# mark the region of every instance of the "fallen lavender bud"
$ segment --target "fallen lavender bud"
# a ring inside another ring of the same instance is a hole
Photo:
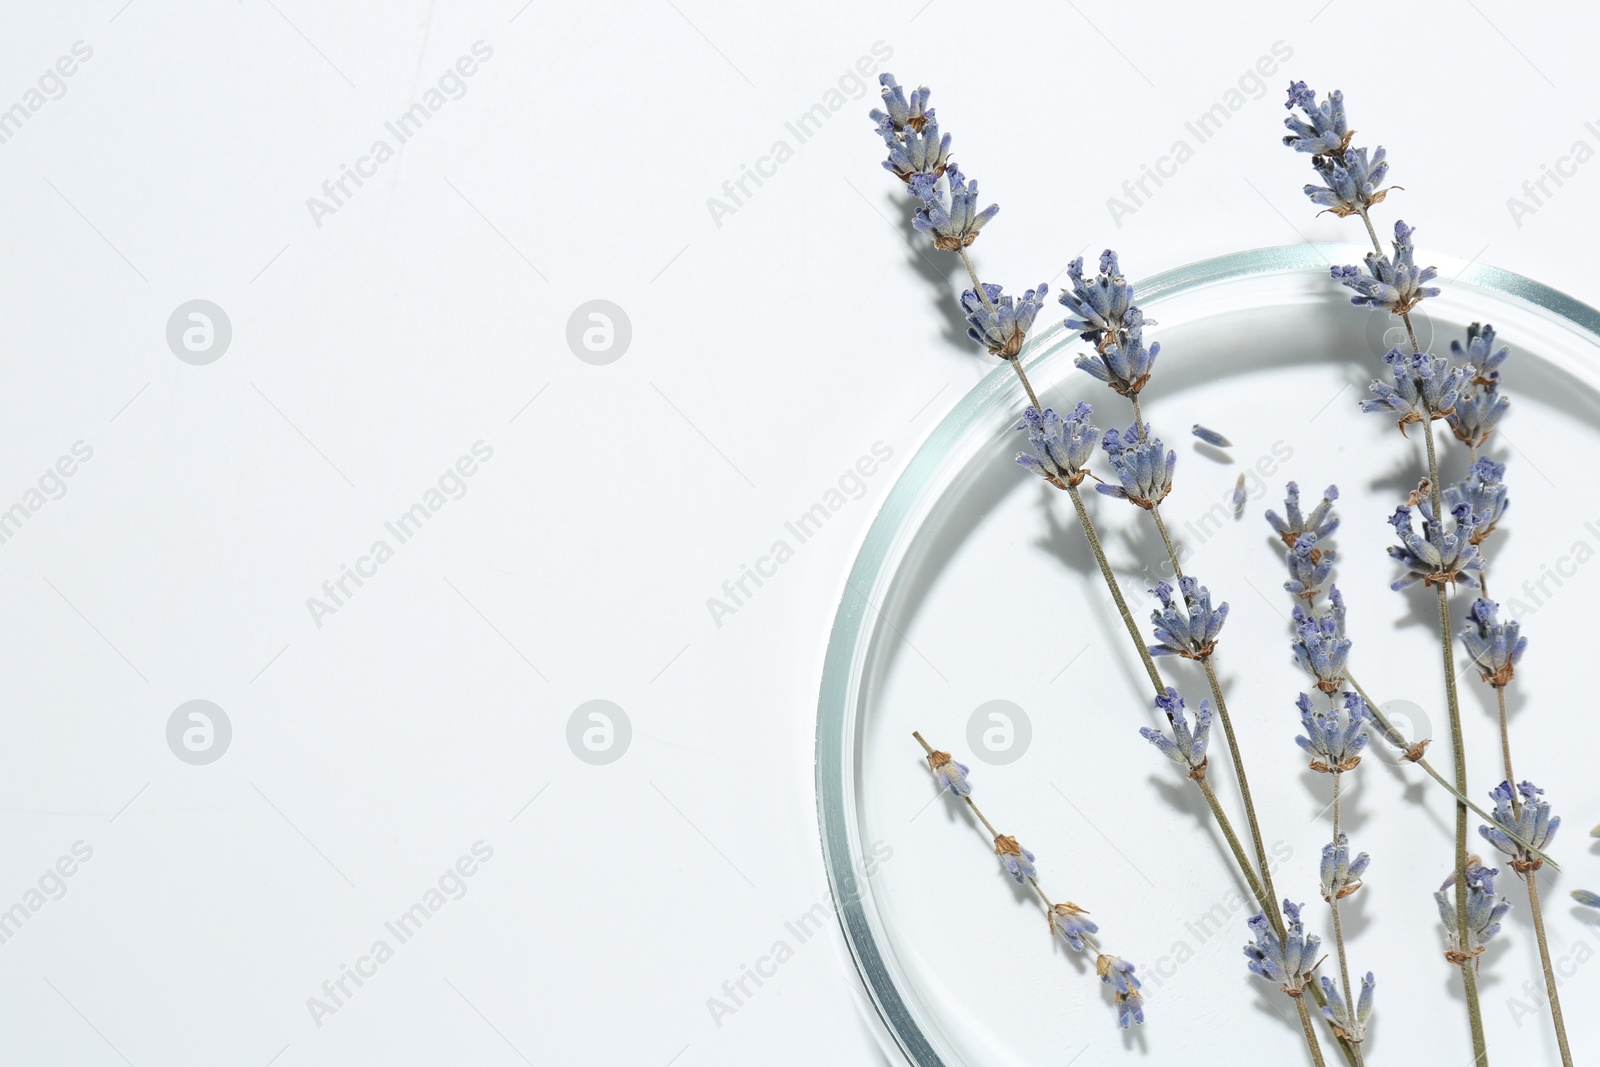
[[[1208,444],[1222,448],[1232,447],[1232,442],[1222,434],[1198,424],[1193,425],[1192,431],[1195,437]]]

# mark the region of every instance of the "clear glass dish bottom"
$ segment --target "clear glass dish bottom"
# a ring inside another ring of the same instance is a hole
[[[1024,397],[1010,369],[1000,366],[950,412],[910,462],[870,530],[847,581],[827,652],[817,731],[817,782],[823,843],[838,912],[865,985],[907,1059],[916,1065],[1036,1064],[1306,1062],[1287,998],[1245,971],[1245,920],[1252,912],[1196,792],[1136,731],[1155,722],[1144,679],[1065,496],[1013,464]],[[1448,775],[1450,759],[1433,601],[1392,591],[1388,517],[1425,468],[1420,436],[1356,409],[1388,348],[1404,338],[1398,319],[1352,307],[1326,268],[1361,259],[1362,247],[1305,245],[1240,253],[1164,273],[1137,287],[1162,352],[1143,402],[1156,433],[1180,454],[1174,491],[1162,509],[1193,573],[1232,608],[1216,658],[1239,731],[1281,895],[1307,902],[1311,926],[1329,935],[1316,869],[1329,832],[1327,779],[1306,769],[1294,700],[1305,684],[1290,655],[1282,550],[1261,517],[1294,478],[1313,499],[1329,482],[1341,485],[1338,582],[1349,604],[1354,666],[1366,688],[1415,734],[1443,740],[1430,753]],[[1494,545],[1493,588],[1533,642],[1513,694],[1511,727],[1520,775],[1538,780],[1571,825],[1555,850],[1564,870],[1539,872],[1576,1058],[1600,1056],[1600,1034],[1581,1006],[1600,996],[1600,914],[1576,907],[1566,891],[1600,884],[1600,859],[1582,832],[1600,816],[1588,668],[1600,542],[1600,499],[1590,494],[1600,442],[1600,313],[1559,293],[1498,268],[1418,255],[1439,267],[1444,291],[1416,317],[1421,341],[1441,352],[1473,322],[1491,322],[1512,350],[1504,386],[1514,406],[1488,453],[1508,463],[1513,504]],[[1356,848],[1373,854],[1365,888],[1344,907],[1351,966],[1380,982],[1367,1062],[1470,1063],[1465,1012],[1431,897],[1452,866],[1453,807],[1440,789],[1377,744],[1348,783],[1343,822]],[[1147,1025],[1121,1033],[1092,962],[1051,938],[1039,902],[1005,876],[966,807],[938,794],[912,730],[971,766],[974,795],[992,821],[1036,852],[1043,887],[1090,910],[1106,950],[1134,961],[1145,984]],[[1556,1063],[1523,890],[1501,863],[1512,915],[1482,961],[1483,1010],[1495,1063]],[[1087,399],[1101,428],[1131,423],[1126,401],[1072,366],[1084,343],[1061,327],[1056,304],[1023,355],[1043,402],[1062,411]],[[1147,519],[1127,502],[1086,496],[1141,624],[1166,557]],[[1471,790],[1480,800],[1501,777],[1493,696],[1467,669],[1462,691]],[[1227,760],[1212,760],[1212,779],[1242,828]],[[1202,677],[1185,662],[1168,669],[1194,705],[1205,691]],[[1233,447],[1212,449],[1189,434],[1196,421],[1226,434]],[[1464,473],[1464,450],[1445,446],[1444,479]],[[1241,473],[1249,496],[1241,518],[1227,504]]]

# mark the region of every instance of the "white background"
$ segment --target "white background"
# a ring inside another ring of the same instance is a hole
[[[0,396],[0,509],[13,505],[79,440],[94,454],[0,549],[7,743],[0,761],[0,909],[17,902],[79,840],[94,854],[0,949],[7,1064],[878,1063],[881,1055],[835,933],[809,943],[734,1015],[714,1020],[705,1003],[827,894],[816,837],[810,752],[821,653],[846,568],[874,510],[920,439],[990,365],[966,347],[902,226],[906,207],[864,114],[877,100],[850,72],[877,47],[905,84],[928,83],[963,167],[1004,210],[982,237],[983,262],[1012,287],[1057,277],[1071,257],[1115,244],[1133,276],[1239,248],[1355,236],[1302,199],[1306,164],[1277,143],[1287,77],[1345,89],[1361,141],[1389,146],[1404,209],[1427,247],[1519,271],[1594,303],[1595,163],[1518,223],[1506,203],[1581,138],[1600,148],[1591,11],[1480,0],[1373,8],[1347,0],[1209,5],[1167,3],[742,5],[680,0],[616,4],[116,0],[8,8],[0,41],[0,109],[17,102],[80,40],[93,54],[0,148],[7,242],[0,287],[7,364]],[[878,440],[894,458],[753,597],[717,625],[706,605]],[[479,840],[494,857],[320,1027],[306,1005]],[[313,621],[313,598],[481,440],[494,457],[334,614]],[[320,220],[306,205],[481,40],[493,53],[393,160]],[[1119,226],[1106,206],[1281,41],[1294,58]],[[192,767],[167,748],[167,718],[188,699],[216,701],[234,729],[223,759]],[[622,759],[591,767],[568,750],[568,716],[595,698],[622,706],[634,733]],[[167,347],[168,316],[197,297],[224,308],[234,337],[220,360],[190,366]],[[594,298],[625,309],[633,340],[611,365],[582,362],[567,345],[568,316]],[[720,218],[707,204],[781,140],[794,153]],[[849,100],[802,145],[785,127],[840,86]]]

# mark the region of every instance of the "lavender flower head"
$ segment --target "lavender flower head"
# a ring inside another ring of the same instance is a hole
[[[942,790],[948,788],[955,796],[964,797],[970,796],[971,788],[967,780],[968,767],[954,760],[948,752],[934,751],[927,755],[927,762]]]
[[[1336,552],[1331,549],[1322,549],[1315,534],[1308,532],[1298,536],[1284,556],[1290,576],[1284,587],[1296,597],[1310,601],[1319,595],[1323,583],[1329,580],[1338,557]]]
[[[1330,604],[1325,612],[1308,611],[1298,603],[1293,611],[1294,629],[1293,649],[1300,668],[1316,680],[1317,688],[1330,695],[1341,688],[1346,678],[1348,657],[1353,643],[1346,635],[1346,606],[1337,586],[1332,586],[1329,593]]]
[[[1098,927],[1093,921],[1085,917],[1088,912],[1071,902],[1062,902],[1052,906],[1048,913],[1048,920],[1052,934],[1058,934],[1075,951],[1081,952],[1085,950],[1085,937],[1098,932]]]
[[[1143,320],[1137,317],[1137,309],[1133,309],[1134,322],[1119,333],[1106,333],[1094,354],[1079,355],[1075,360],[1075,366],[1101,381],[1123,396],[1136,396],[1148,381],[1161,348],[1159,341],[1146,346],[1142,337]]]
[[[1133,425],[1121,436],[1116,429],[1107,430],[1102,443],[1121,485],[1098,483],[1095,489],[1103,494],[1129,500],[1143,509],[1150,510],[1169,494],[1176,463],[1176,451],[1164,449],[1161,441],[1150,434],[1148,424],[1140,435],[1140,426]]]
[[[1283,143],[1296,151],[1316,155],[1329,155],[1344,151],[1353,132],[1347,128],[1342,92],[1335,90],[1319,105],[1314,92],[1302,80],[1290,83],[1285,108],[1291,112],[1298,106],[1306,116],[1304,120],[1292,114],[1284,119],[1284,125],[1292,132],[1283,138]]]
[[[1551,815],[1549,802],[1543,799],[1543,790],[1526,781],[1519,783],[1514,790],[1510,782],[1504,780],[1489,793],[1495,804],[1492,826],[1480,826],[1480,834],[1510,859],[1510,864],[1517,873],[1525,875],[1543,866],[1542,858],[1519,842],[1525,842],[1540,851],[1547,850],[1560,825],[1560,817]]]
[[[1473,322],[1467,329],[1467,343],[1465,347],[1458,341],[1451,341],[1452,356],[1469,371],[1473,384],[1491,386],[1498,384],[1500,376],[1499,368],[1509,356],[1510,351],[1508,346],[1494,347],[1496,334],[1492,325],[1482,325]]]
[[[1499,393],[1495,386],[1482,386],[1470,390],[1459,396],[1446,420],[1456,438],[1471,447],[1480,448],[1485,444],[1509,409],[1509,401]]]
[[[1322,1012],[1332,1025],[1335,1035],[1354,1045],[1362,1042],[1366,1034],[1367,1024],[1372,1012],[1375,983],[1373,972],[1368,972],[1363,979],[1354,1014],[1351,1012],[1336,984],[1326,976],[1320,977],[1320,983],[1328,1003],[1322,1008]]]
[[[931,236],[935,248],[947,251],[957,251],[971,245],[983,226],[999,212],[999,205],[993,204],[981,210],[977,210],[978,188],[976,180],[968,182],[955,164],[951,164],[928,191],[912,220],[916,229]]]
[[[1341,833],[1336,842],[1323,846],[1320,870],[1320,884],[1323,899],[1330,902],[1348,897],[1362,887],[1361,877],[1371,861],[1369,855],[1363,852],[1351,858],[1347,835]]]
[[[1495,333],[1492,326],[1474,323],[1468,326],[1466,347],[1456,340],[1451,343],[1452,358],[1462,369],[1467,381],[1449,419],[1449,424],[1456,438],[1477,449],[1485,443],[1509,408],[1509,401],[1499,393],[1500,367],[1510,355],[1508,347],[1495,348]]]
[[[1312,976],[1312,972],[1318,962],[1321,942],[1319,937],[1305,933],[1301,915],[1301,906],[1284,899],[1283,910],[1287,921],[1284,938],[1280,938],[1273,929],[1264,913],[1258,913],[1247,922],[1255,940],[1243,947],[1250,970],[1260,977],[1279,984],[1283,992],[1292,997],[1299,997]]]
[[[1499,870],[1472,863],[1466,870],[1468,893],[1465,930],[1459,929],[1454,891],[1455,877],[1454,872],[1434,895],[1447,935],[1448,948],[1445,954],[1449,961],[1459,966],[1481,955],[1487,944],[1500,930],[1500,921],[1510,909],[1510,901],[1494,896],[1494,879]]]
[[[1372,715],[1365,702],[1357,693],[1343,693],[1343,709],[1335,707],[1317,708],[1307,694],[1302,693],[1297,700],[1305,735],[1295,737],[1296,744],[1312,757],[1309,766],[1314,771],[1337,774],[1352,769],[1360,763],[1360,754],[1370,739],[1367,731]]]
[[[1454,412],[1464,380],[1464,371],[1443,357],[1435,357],[1427,353],[1404,353],[1398,348],[1392,348],[1383,358],[1389,366],[1393,384],[1374,378],[1369,387],[1372,398],[1361,402],[1360,407],[1364,413],[1386,413],[1398,415],[1398,424],[1403,434],[1408,424],[1445,418]]]
[[[907,96],[892,74],[884,73],[879,77],[884,110],[873,109],[869,116],[874,122],[880,134],[886,137],[894,137],[910,130],[920,132],[927,123],[935,121],[934,111],[926,107],[932,91],[926,86],[920,87]]]
[[[1450,511],[1455,524],[1449,530],[1435,517],[1430,500],[1425,496],[1417,502],[1416,509],[1423,519],[1421,533],[1414,526],[1411,506],[1401,505],[1389,520],[1402,544],[1388,547],[1389,554],[1406,568],[1405,574],[1390,585],[1393,590],[1400,591],[1420,581],[1429,586],[1458,582],[1476,584],[1476,574],[1483,570],[1483,561],[1472,539],[1476,522],[1467,503],[1457,504]]]
[[[1480,544],[1492,533],[1508,507],[1508,490],[1504,480],[1506,465],[1482,456],[1472,466],[1467,477],[1443,490],[1443,498],[1447,506],[1452,508],[1465,503],[1474,515],[1475,528],[1472,537],[1473,544]]]
[[[1062,290],[1058,300],[1071,312],[1064,325],[1079,332],[1083,340],[1093,342],[1099,349],[1108,335],[1114,337],[1126,327],[1142,320],[1142,316],[1132,302],[1134,291],[1132,285],[1122,276],[1116,253],[1108,248],[1100,255],[1099,274],[1092,280],[1084,279],[1082,257],[1074,259],[1067,268],[1072,290]]]
[[[925,127],[920,130],[909,126],[901,132],[884,135],[889,156],[883,161],[883,167],[906,183],[919,198],[925,198],[931,193],[934,183],[948,169],[951,140],[949,133],[941,136],[937,123],[930,118]]]
[[[1142,1024],[1144,1020],[1142,1002],[1141,983],[1134,973],[1136,967],[1121,958],[1102,954],[1096,960],[1096,970],[1101,980],[1112,988],[1120,1028],[1127,1029],[1134,1023]]]
[[[1169,686],[1164,695],[1156,698],[1155,706],[1165,713],[1170,725],[1170,733],[1163,733],[1147,726],[1138,731],[1172,761],[1188,769],[1188,777],[1198,780],[1205,776],[1207,764],[1207,746],[1212,713],[1209,701],[1202,700],[1192,730],[1189,724],[1183,699],[1175,689]]]
[[[1048,292],[1047,283],[1041,283],[1037,289],[1026,290],[1020,299],[1004,294],[1000,285],[984,283],[982,297],[974,290],[963,291],[961,302],[969,327],[968,336],[993,354],[1005,359],[1016,358]]]
[[[1031,406],[1024,411],[1022,423],[1017,426],[1017,430],[1026,432],[1032,453],[1020,452],[1016,454],[1016,463],[1039,475],[1056,488],[1063,489],[1080,484],[1085,476],[1085,468],[1101,436],[1101,431],[1091,423],[1092,409],[1087,403],[1081,403],[1064,419],[1048,407],[1042,415]]]
[[[1425,298],[1437,296],[1441,289],[1425,285],[1438,275],[1434,267],[1419,268],[1415,265],[1414,228],[1398,220],[1395,225],[1394,253],[1392,257],[1373,252],[1365,256],[1366,270],[1352,265],[1331,267],[1331,277],[1355,291],[1357,295],[1351,298],[1352,304],[1372,308],[1383,308],[1395,315],[1406,314]]]
[[[995,838],[995,852],[1004,868],[1019,885],[1027,879],[1037,879],[1037,871],[1034,865],[1035,855],[1020,845],[1014,837],[998,834]]]
[[[1286,517],[1281,517],[1273,510],[1267,510],[1266,518],[1269,523],[1288,546],[1293,547],[1300,536],[1309,533],[1319,540],[1324,540],[1337,530],[1340,521],[1331,509],[1339,494],[1337,486],[1330,485],[1325,491],[1321,502],[1307,515],[1302,512],[1300,501],[1300,488],[1296,482],[1287,482],[1285,505]]]
[[[1186,576],[1178,581],[1183,604],[1175,602],[1172,585],[1161,581],[1151,592],[1162,601],[1162,608],[1151,612],[1155,636],[1160,643],[1148,648],[1152,656],[1174,655],[1197,660],[1204,660],[1212,653],[1228,612],[1228,605],[1224,602],[1213,610],[1210,592],[1193,578]]]
[[[1302,189],[1312,202],[1341,217],[1363,213],[1367,208],[1384,200],[1390,187],[1381,186],[1388,172],[1385,149],[1379,145],[1369,157],[1367,148],[1346,148],[1340,153],[1314,157],[1313,165],[1324,185],[1306,184]]]
[[[1467,651],[1477,665],[1485,682],[1496,688],[1504,688],[1514,677],[1516,666],[1520,661],[1527,647],[1527,638],[1520,634],[1520,624],[1515,620],[1501,622],[1498,617],[1499,604],[1484,598],[1477,598],[1469,612],[1470,624],[1462,629],[1459,635]]]

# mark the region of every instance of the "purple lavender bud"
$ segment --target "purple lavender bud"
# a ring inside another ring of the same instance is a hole
[[[1222,448],[1231,447],[1232,442],[1222,434],[1195,423],[1191,430],[1195,437],[1208,444]]]
[[[1316,535],[1308,531],[1297,536],[1285,554],[1285,560],[1290,576],[1284,587],[1295,596],[1308,601],[1314,600],[1320,593],[1322,584],[1330,579],[1338,555],[1334,550],[1321,548]]]
[[[1062,902],[1052,906],[1048,914],[1050,928],[1053,934],[1059,934],[1074,951],[1083,952],[1086,946],[1084,938],[1098,932],[1098,927],[1093,921],[1085,917],[1087,912],[1071,902]]]
[[[1339,495],[1337,487],[1331,485],[1326,489],[1322,500],[1309,515],[1302,514],[1300,503],[1300,489],[1296,482],[1287,482],[1285,504],[1286,518],[1271,510],[1266,512],[1266,519],[1286,544],[1292,547],[1301,535],[1310,533],[1319,541],[1327,539],[1338,529],[1339,521],[1332,508]]]
[[[1112,988],[1120,1028],[1127,1029],[1134,1023],[1142,1024],[1144,1020],[1141,991],[1141,983],[1134,973],[1135,966],[1120,958],[1101,954],[1096,961],[1097,972],[1103,982]]]
[[[1510,355],[1509,347],[1494,348],[1496,334],[1492,325],[1482,325],[1473,322],[1467,329],[1467,344],[1464,348],[1459,341],[1451,341],[1451,354],[1468,372],[1473,384],[1492,385],[1498,382],[1500,375],[1499,368]]]
[[[1331,92],[1324,102],[1318,104],[1315,93],[1302,80],[1290,83],[1285,109],[1292,112],[1297,106],[1306,115],[1305,121],[1292,114],[1283,121],[1291,133],[1283,138],[1283,143],[1298,152],[1324,156],[1340,152],[1345,148],[1351,132],[1347,127],[1342,95],[1338,90]]]
[[[882,73],[879,79],[884,110],[873,109],[869,115],[881,136],[891,137],[905,133],[908,129],[920,132],[927,123],[934,120],[934,112],[926,107],[931,91],[927,86],[919,87],[908,98],[891,73]]]
[[[1368,727],[1371,722],[1371,713],[1364,701],[1357,694],[1348,692],[1343,695],[1343,708],[1332,706],[1324,708],[1314,705],[1310,696],[1303,693],[1296,699],[1305,736],[1296,736],[1295,742],[1312,757],[1309,766],[1314,771],[1337,774],[1353,769],[1360,761],[1360,754],[1368,742]]]
[[[1034,865],[1035,855],[1020,845],[1014,837],[998,834],[995,839],[995,852],[1004,868],[1018,884],[1022,884],[1026,879],[1037,879],[1037,871]]]
[[[1320,937],[1306,934],[1301,917],[1301,907],[1286,899],[1282,905],[1287,921],[1283,938],[1275,932],[1264,913],[1258,913],[1246,922],[1255,940],[1244,947],[1250,971],[1267,980],[1279,984],[1283,992],[1291,996],[1299,996],[1309,981],[1320,956]]]
[[[1328,609],[1321,612],[1311,612],[1296,604],[1293,617],[1295,630],[1293,648],[1300,667],[1316,680],[1318,689],[1329,694],[1336,692],[1343,686],[1347,673],[1347,660],[1353,643],[1346,637],[1346,610],[1344,601],[1337,587],[1333,585],[1330,589]]]
[[[1207,745],[1212,716],[1209,701],[1203,700],[1195,718],[1195,726],[1191,729],[1186,714],[1184,701],[1177,691],[1169,686],[1163,696],[1156,698],[1155,706],[1165,714],[1170,725],[1170,733],[1164,733],[1148,727],[1141,728],[1139,732],[1173,762],[1187,768],[1189,777],[1198,780],[1204,777],[1207,764]]]
[[[1121,485],[1096,484],[1097,491],[1105,495],[1126,499],[1147,510],[1151,509],[1169,494],[1176,461],[1176,451],[1165,450],[1160,440],[1151,435],[1148,424],[1142,429],[1135,424],[1120,435],[1116,429],[1107,430],[1102,443]]]
[[[967,780],[969,768],[953,759],[948,752],[934,751],[926,757],[931,770],[941,787],[960,797],[970,796],[971,788]]]
[[[1369,855],[1363,852],[1351,858],[1347,835],[1341,833],[1336,842],[1323,846],[1320,873],[1321,891],[1324,899],[1330,902],[1345,898],[1361,888],[1361,877],[1371,861]]]
[[[1455,875],[1451,874],[1434,896],[1446,931],[1449,947],[1445,958],[1458,965],[1462,965],[1482,954],[1487,944],[1500,930],[1500,921],[1511,907],[1508,900],[1494,896],[1494,879],[1499,871],[1479,865],[1470,865],[1466,871],[1468,894],[1465,929],[1459,929],[1454,891]]]
[[[1519,783],[1514,789],[1509,781],[1503,781],[1489,793],[1494,802],[1493,825],[1480,826],[1480,835],[1509,857],[1512,868],[1521,875],[1536,870],[1543,865],[1542,859],[1519,842],[1525,842],[1540,851],[1547,850],[1561,823],[1559,816],[1552,816],[1549,802],[1543,799],[1543,790],[1526,781]]]
[[[1372,308],[1384,308],[1396,316],[1407,313],[1425,298],[1437,296],[1441,289],[1424,285],[1438,276],[1434,267],[1417,268],[1414,261],[1414,229],[1401,221],[1395,223],[1394,254],[1392,258],[1373,251],[1365,256],[1366,270],[1348,265],[1331,267],[1331,276],[1357,293],[1351,300],[1354,305]]]
[[[1483,598],[1477,598],[1469,612],[1470,625],[1462,629],[1459,635],[1467,651],[1477,665],[1485,682],[1497,688],[1504,688],[1514,677],[1516,667],[1526,650],[1528,639],[1520,634],[1520,624],[1515,620],[1501,622],[1498,617],[1499,604]]]
[[[1098,275],[1092,280],[1085,280],[1082,257],[1074,259],[1067,267],[1071,289],[1062,291],[1058,300],[1071,312],[1065,322],[1069,329],[1078,330],[1082,338],[1099,346],[1106,334],[1116,334],[1131,324],[1128,316],[1138,311],[1132,302],[1134,291],[1132,285],[1122,276],[1116,253],[1108,248],[1101,255]],[[1135,321],[1143,320],[1139,315]]]
[[[1081,483],[1085,475],[1085,468],[1101,436],[1101,431],[1090,422],[1092,410],[1089,404],[1080,402],[1074,410],[1064,419],[1048,408],[1041,416],[1032,406],[1024,410],[1023,421],[1015,429],[1027,432],[1032,453],[1018,452],[1015,461],[1061,490]]]
[[[976,180],[968,182],[955,165],[951,164],[928,188],[912,220],[915,228],[930,235],[936,248],[948,251],[956,251],[971,246],[983,226],[999,212],[998,205],[992,204],[981,210],[977,210],[978,188]],[[914,192],[926,186],[926,181],[917,181],[912,188]]]
[[[982,297],[974,290],[963,291],[961,302],[969,327],[968,337],[986,348],[991,354],[1007,359],[1016,358],[1048,292],[1047,283],[1040,283],[1037,289],[1026,290],[1020,299],[1004,294],[1001,286],[985,283]]]
[[[1355,1011],[1351,1012],[1336,984],[1327,976],[1320,977],[1320,984],[1328,1003],[1321,1009],[1324,1016],[1332,1023],[1336,1033],[1352,1045],[1362,1043],[1372,1011],[1375,985],[1375,978],[1372,972],[1368,972],[1363,979]]]
[[[1161,607],[1150,614],[1158,643],[1148,649],[1152,656],[1174,655],[1197,660],[1206,659],[1213,650],[1228,612],[1228,606],[1225,602],[1213,610],[1210,592],[1193,578],[1186,576],[1179,581],[1182,604],[1174,600],[1172,587],[1163,581],[1150,591],[1163,602]]]
[[[1390,368],[1393,384],[1374,379],[1368,388],[1374,398],[1362,402],[1360,406],[1364,413],[1386,413],[1398,415],[1398,422],[1403,434],[1408,424],[1446,418],[1454,409],[1464,382],[1464,372],[1444,357],[1434,357],[1427,353],[1405,353],[1393,347],[1383,358]]]
[[[1444,489],[1442,495],[1446,504],[1453,509],[1464,504],[1469,508],[1474,517],[1473,544],[1480,544],[1492,533],[1508,507],[1508,491],[1504,481],[1506,465],[1482,456],[1473,464],[1466,478]]]
[[[1341,217],[1360,213],[1385,199],[1389,188],[1381,185],[1388,172],[1385,149],[1379,145],[1372,153],[1369,160],[1367,148],[1348,148],[1335,154],[1314,157],[1313,166],[1323,181],[1323,185],[1307,184],[1302,189],[1312,202]]]
[[[1435,517],[1430,500],[1425,496],[1419,500],[1415,510],[1423,518],[1422,531],[1418,532],[1413,522],[1411,506],[1401,505],[1389,520],[1402,544],[1388,547],[1389,554],[1405,568],[1405,573],[1390,586],[1393,590],[1400,591],[1420,581],[1430,586],[1458,581],[1472,585],[1483,568],[1483,561],[1472,539],[1476,526],[1469,506],[1463,503],[1452,508],[1453,525],[1448,529]]]

